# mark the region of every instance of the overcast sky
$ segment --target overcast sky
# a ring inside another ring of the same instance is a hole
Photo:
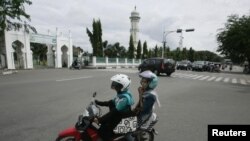
[[[163,32],[175,30],[180,28],[182,29],[195,28],[195,32],[183,32],[184,39],[183,42],[183,47],[192,47],[196,50],[207,50],[215,52],[217,47],[216,36],[219,28],[223,28],[228,16],[232,14],[245,15],[250,14],[250,0],[32,0],[33,4],[26,7],[26,11],[31,17],[31,24],[36,27],[39,33],[47,33],[48,30],[55,33],[56,27],[66,35],[70,29],[72,33],[73,44],[81,47],[85,50],[92,52],[91,46],[85,29],[88,28],[92,31],[92,25],[93,19],[100,19],[102,24],[103,36],[102,35],[103,41],[106,40],[111,44],[118,42],[127,48],[129,43],[130,29],[131,26],[129,17],[135,6],[141,17],[139,24],[139,38],[142,42],[147,41],[149,47],[154,47],[155,45],[162,46],[163,36]],[[180,37],[180,34],[172,33],[167,35],[166,40],[171,49],[175,49],[178,45]]]

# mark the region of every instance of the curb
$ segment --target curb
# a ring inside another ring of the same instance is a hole
[[[3,70],[2,75],[8,75],[18,73],[18,71],[14,70],[15,71],[9,70],[11,71],[4,71]]]
[[[86,67],[82,67],[82,69],[129,69],[138,68],[138,66],[84,66]],[[16,70],[0,70],[0,76],[3,75],[8,75],[18,73],[18,71]],[[64,69],[62,68],[43,68],[46,69]],[[23,69],[26,70],[37,70],[35,69]],[[41,70],[43,70],[42,68]]]

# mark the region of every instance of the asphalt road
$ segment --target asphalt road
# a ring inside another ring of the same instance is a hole
[[[43,70],[36,70],[20,71],[16,74],[0,76],[0,140],[9,141],[54,141],[60,131],[75,124],[78,116],[89,102],[91,95],[95,90],[98,94],[97,99],[102,100],[108,100],[114,96],[115,92],[110,89],[110,77],[115,74],[121,72],[129,75],[132,79],[131,90],[137,101],[137,88],[139,85],[138,71],[134,70],[78,70],[56,69],[47,69]],[[161,108],[156,108],[156,112],[160,118],[156,128],[160,134],[154,139],[157,141],[179,141],[183,140],[188,141],[207,141],[207,124],[250,124],[250,86],[248,82],[249,76],[234,74],[211,74],[217,78],[222,77],[238,78],[238,81],[244,79],[247,85],[218,81],[210,81],[201,78],[197,79],[187,77],[188,74],[195,75],[212,75],[205,72],[193,72],[177,71],[172,77],[160,76],[157,91],[159,95],[161,103]]]

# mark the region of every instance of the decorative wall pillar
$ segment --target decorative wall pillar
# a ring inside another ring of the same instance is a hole
[[[8,69],[15,69],[14,60],[13,51],[11,43],[10,36],[7,31],[4,31],[5,37],[5,44],[6,52],[7,66]]]
[[[32,52],[30,46],[30,35],[25,32],[24,33],[24,53],[23,57],[24,59],[25,69],[33,69],[33,57]]]
[[[96,56],[94,56],[92,57],[93,65],[94,66],[96,66]]]
[[[51,45],[47,45],[47,51],[48,49],[47,54],[47,63],[48,67],[54,67],[54,54],[52,48],[54,47]]]
[[[107,67],[109,63],[108,64],[109,59],[106,55],[105,59],[105,63]]]
[[[116,66],[118,66],[119,62],[119,58],[116,58]]]

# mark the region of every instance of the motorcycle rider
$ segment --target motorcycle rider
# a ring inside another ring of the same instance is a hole
[[[157,101],[157,103],[160,108],[160,102],[159,102],[157,93],[153,90],[157,87],[158,81],[158,80],[157,76],[153,73],[151,71],[147,70],[139,74],[140,78],[141,76],[141,82],[140,80],[141,85],[138,89],[139,95],[139,101],[137,105],[133,111],[137,117],[137,128],[144,129],[149,129],[156,123],[158,119],[156,115],[153,111],[154,107],[154,105]]]
[[[95,102],[97,105],[104,106],[108,106],[110,110],[110,111],[98,119],[96,118],[93,120],[97,123],[100,123],[101,125],[99,129],[99,133],[101,137],[104,141],[109,141],[114,135],[113,131],[116,126],[121,122],[122,118],[124,118],[129,114],[127,113],[131,113],[131,106],[135,103],[131,94],[128,90],[131,82],[130,78],[127,75],[123,74],[118,74],[111,77],[112,84],[111,82],[111,89],[115,90],[117,93],[116,97],[114,99],[107,101],[100,101],[96,100]]]

